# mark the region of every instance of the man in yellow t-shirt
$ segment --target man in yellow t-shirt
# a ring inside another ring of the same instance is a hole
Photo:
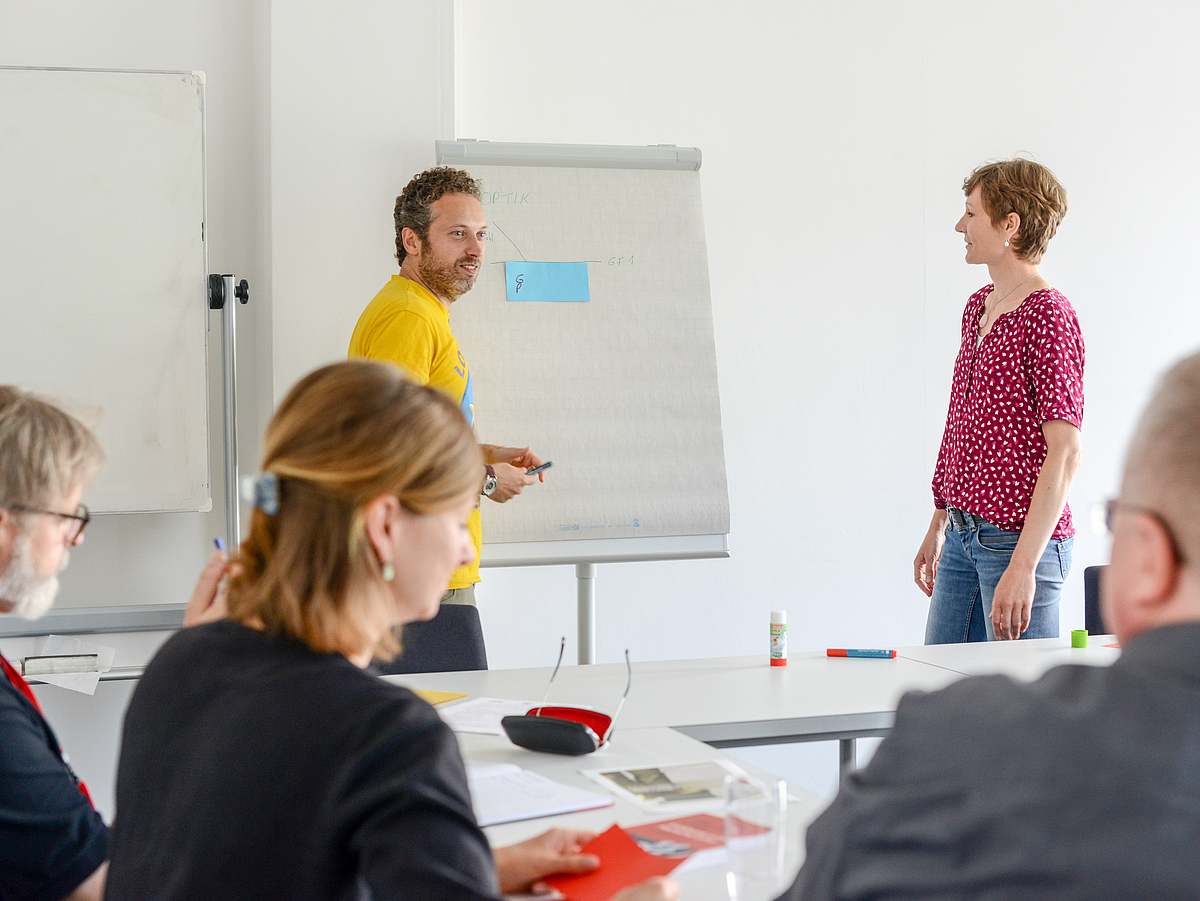
[[[457,401],[469,422],[474,426],[474,401],[469,368],[450,329],[449,313],[451,305],[474,285],[483,259],[487,224],[480,200],[481,185],[465,171],[439,166],[415,176],[396,200],[394,217],[399,270],[362,312],[350,341],[349,356],[388,360],[404,368],[415,381],[440,389]],[[503,504],[542,476],[527,476],[526,471],[544,462],[528,448],[503,447],[481,444],[486,467],[480,472],[481,495]],[[479,580],[477,561],[454,572],[443,603],[475,604],[474,586]],[[482,545],[480,512],[477,505],[467,523],[478,555]]]

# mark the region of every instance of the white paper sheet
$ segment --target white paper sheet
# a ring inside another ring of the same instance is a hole
[[[465,761],[473,808],[480,826],[484,827],[499,824],[609,806],[615,803],[611,796],[588,791],[560,783],[512,764],[485,763]]]
[[[480,697],[464,701],[438,710],[443,720],[454,731],[504,736],[500,721],[506,715],[523,715],[536,706],[536,702]]]
[[[72,637],[53,635],[48,635],[38,655],[45,656],[96,654],[98,658],[98,668],[96,672],[63,674],[44,674],[36,677],[39,681],[93,696],[99,681],[100,672],[106,672],[111,668],[115,654],[115,649]]]

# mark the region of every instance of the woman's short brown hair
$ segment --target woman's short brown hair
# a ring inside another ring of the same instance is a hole
[[[1016,255],[1034,264],[1039,263],[1068,209],[1066,192],[1051,170],[1031,160],[1018,158],[984,164],[976,169],[964,182],[963,189],[967,197],[979,186],[982,201],[993,225],[997,226],[1010,213],[1016,213],[1020,219],[1020,227],[1012,243]]]
[[[482,478],[482,458],[473,433],[458,407],[446,395],[407,380],[399,369],[389,364],[359,359],[327,365],[304,377],[282,401],[267,429],[262,470],[278,478],[278,511],[271,515],[256,506],[231,579],[228,603],[231,618],[300,640],[314,650],[352,655],[373,649],[382,656],[393,656],[399,648],[389,629],[393,617],[382,592],[370,589],[380,577],[380,565],[365,530],[364,506],[382,494],[395,495],[404,507],[421,514],[477,488]],[[385,637],[377,649],[370,644],[381,630]]]

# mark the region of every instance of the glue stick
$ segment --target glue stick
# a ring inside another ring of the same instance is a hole
[[[770,613],[770,666],[787,666],[787,616],[786,611],[776,610]]]

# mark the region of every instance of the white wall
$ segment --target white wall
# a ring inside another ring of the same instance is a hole
[[[434,164],[433,141],[449,129],[452,116],[452,5],[446,0],[402,4],[387,0],[351,0],[336,4],[274,2],[272,9],[271,35],[270,264],[273,295],[274,394],[277,401],[298,378],[322,363],[345,358],[352,329],[363,307],[397,268],[392,221],[394,199],[412,174]]]
[[[906,4],[745,2],[735,7],[622,0],[602,4],[355,0],[340,4],[232,0],[37,4],[6,3],[0,55],[3,64],[204,69],[208,73],[210,250],[213,269],[249,277],[256,296],[242,321],[243,443],[248,468],[270,404],[304,371],[343,354],[357,313],[393,270],[391,222],[393,197],[413,173],[432,164],[434,138],[696,145],[704,150],[703,184],[732,513],[730,560],[602,566],[599,571],[598,658],[612,662],[627,644],[638,659],[766,652],[767,610],[789,609],[793,650],[916,643],[921,639],[926,601],[911,584],[911,560],[930,515],[928,485],[945,409],[961,305],[987,274],[963,264],[961,239],[951,231],[961,209],[960,180],[982,160],[1027,151],[1056,170],[1071,194],[1071,210],[1042,267],[1078,308],[1088,345],[1085,463],[1072,496],[1081,526],[1062,626],[1081,624],[1081,568],[1106,556],[1106,543],[1087,530],[1090,503],[1114,490],[1121,449],[1151,378],[1168,359],[1199,343],[1200,312],[1188,278],[1200,191],[1191,149],[1200,133],[1194,98],[1199,11],[1185,3],[1079,5],[1062,0],[996,6],[919,0]],[[219,507],[206,519],[133,518],[95,523],[65,579],[63,603],[88,605],[94,595],[181,599],[222,520]],[[493,666],[546,663],[562,634],[575,633],[572,568],[486,570],[479,593]],[[96,731],[74,700],[51,714],[83,773],[102,794],[114,748],[87,753]],[[109,723],[119,701],[94,714]]]
[[[1025,152],[1055,169],[1071,195],[1071,209],[1042,267],[1078,308],[1088,347],[1085,461],[1071,498],[1079,525],[1075,566],[1063,604],[1063,629],[1082,625],[1082,569],[1107,557],[1107,542],[1090,531],[1090,505],[1115,490],[1122,446],[1151,378],[1171,357],[1200,343],[1200,309],[1190,285],[1199,188],[1191,147],[1198,135],[1193,90],[1200,68],[1193,52],[1200,12],[1185,4],[1079,6],[1059,0],[1005,6],[921,0],[905,4],[815,4],[751,0],[735,8],[626,0],[581,6],[539,0],[515,5],[465,0],[459,2],[457,136],[493,140],[697,145],[704,151],[703,186],[732,514],[729,561],[601,567],[598,659],[612,661],[628,641],[639,655],[684,656],[764,651],[768,609],[788,608],[793,649],[920,643],[927,601],[911,583],[911,562],[931,514],[929,482],[943,423],[962,305],[988,274],[963,262],[963,240],[951,230],[962,209],[961,181],[976,164]],[[486,572],[479,594],[493,654],[507,662],[512,647],[547,655],[559,626],[517,613],[569,607],[567,579],[540,574]]]

